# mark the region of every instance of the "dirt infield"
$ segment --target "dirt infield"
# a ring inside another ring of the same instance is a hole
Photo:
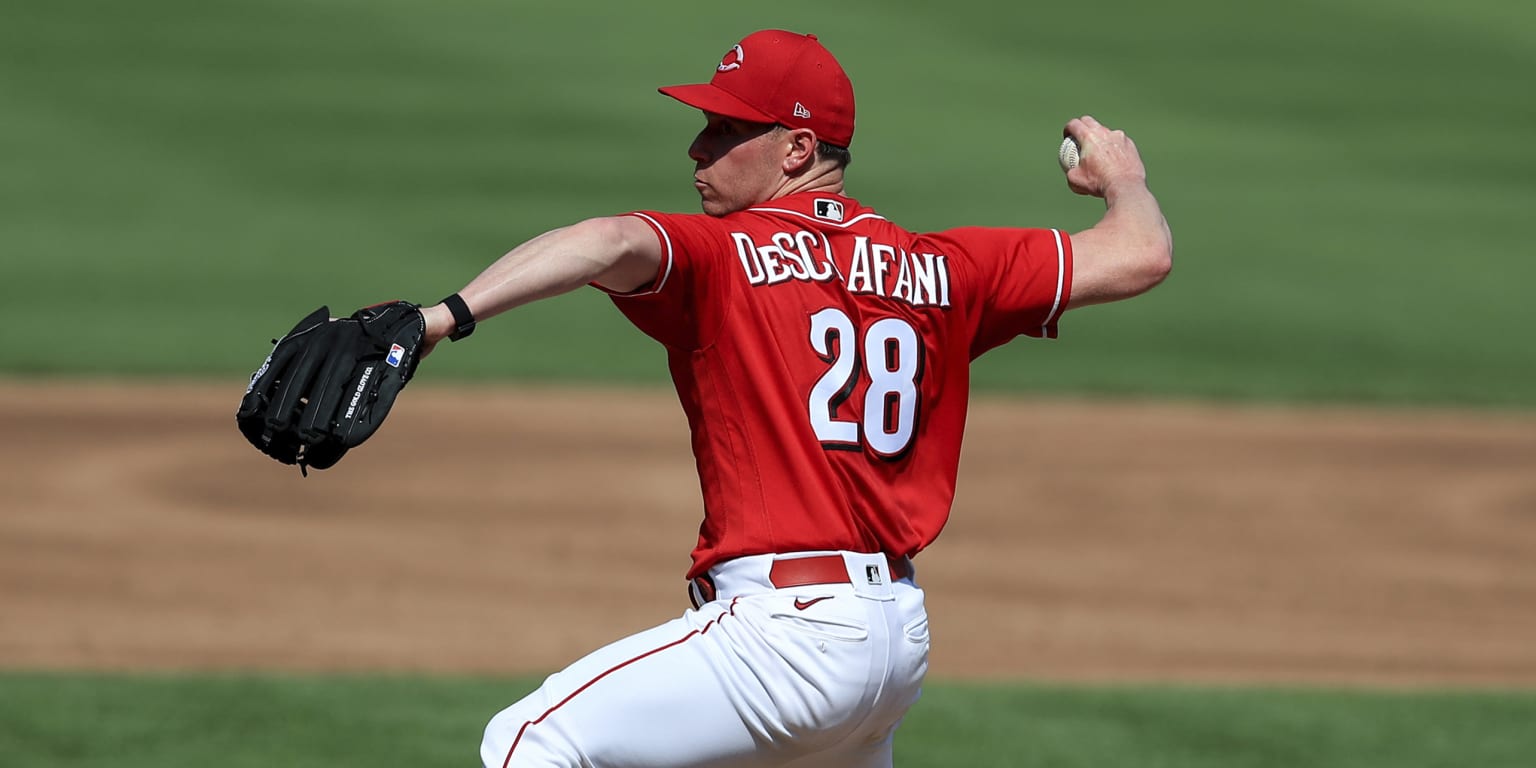
[[[683,574],[696,533],[699,499],[680,410],[670,392],[414,388],[374,441],[335,468],[306,478],[257,454],[233,429],[240,383],[125,386],[0,382],[0,431],[6,436],[0,521],[0,667],[345,669],[505,673],[547,671],[596,646],[684,611]],[[1536,685],[1536,414],[1366,411],[983,399],[973,409],[955,512],[943,537],[916,561],[934,624],[933,676],[1118,681],[1159,680],[1414,685]]]

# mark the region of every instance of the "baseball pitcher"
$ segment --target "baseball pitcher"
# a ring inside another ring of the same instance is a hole
[[[764,29],[726,50],[708,83],[660,88],[662,93],[703,112],[704,125],[688,149],[703,214],[642,211],[585,221],[542,234],[501,257],[446,301],[419,309],[422,327],[411,329],[404,358],[412,362],[445,338],[463,339],[477,323],[527,303],[590,285],[606,292],[629,320],[663,346],[690,432],[703,496],[703,518],[687,578],[693,607],[680,617],[592,652],[489,720],[480,751],[485,766],[891,766],[894,729],[918,697],[927,666],[929,626],[913,560],[940,534],[951,510],[967,408],[971,360],[1019,336],[1053,339],[1067,310],[1137,296],[1159,283],[1171,269],[1172,238],[1132,140],[1085,115],[1064,125],[1081,154],[1066,173],[1070,190],[1105,200],[1103,219],[1087,231],[972,226],[925,234],[908,231],[844,190],[856,118],[853,87],[837,59],[812,35]],[[304,442],[263,421],[246,430],[297,451]],[[373,346],[382,354],[399,332]]]

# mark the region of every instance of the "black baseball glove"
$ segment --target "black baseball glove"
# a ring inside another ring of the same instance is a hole
[[[418,363],[426,324],[417,304],[399,301],[362,308],[347,318],[331,319],[324,305],[306,317],[279,341],[252,378],[235,416],[241,433],[260,451],[285,464],[297,464],[307,477],[307,468],[326,469],[336,464],[349,449],[366,441],[383,422],[400,391],[412,377]]]

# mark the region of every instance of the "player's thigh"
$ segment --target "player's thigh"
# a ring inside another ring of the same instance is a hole
[[[660,766],[749,765],[759,760],[758,742],[737,709],[754,703],[749,677],[740,674],[719,624],[734,618],[717,610],[714,614],[695,612],[603,647],[548,678],[538,690],[494,716],[485,731],[481,757],[487,768],[522,766],[572,766],[593,765]]]
[[[894,768],[893,739],[888,737],[878,742],[853,745],[831,749],[806,755],[797,760],[781,764],[786,768]]]

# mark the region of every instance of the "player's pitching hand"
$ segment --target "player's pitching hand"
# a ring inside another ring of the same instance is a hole
[[[1120,183],[1145,184],[1146,171],[1135,144],[1123,131],[1109,129],[1090,116],[1085,115],[1067,122],[1063,135],[1074,137],[1080,148],[1080,158],[1076,167],[1070,169],[1066,175],[1069,186],[1075,193],[1104,198],[1113,185]]]

